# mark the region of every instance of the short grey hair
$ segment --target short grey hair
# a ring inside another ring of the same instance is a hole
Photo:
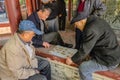
[[[43,12],[46,10],[48,10],[51,14],[52,10],[49,6],[42,5],[42,7],[38,10],[41,10]]]
[[[22,30],[17,29],[16,33],[17,32],[19,34],[21,34],[25,32]]]

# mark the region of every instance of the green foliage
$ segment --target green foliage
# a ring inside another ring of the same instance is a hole
[[[20,5],[25,4],[25,0],[19,0],[20,4]]]

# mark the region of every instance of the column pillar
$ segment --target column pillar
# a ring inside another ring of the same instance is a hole
[[[8,14],[9,21],[11,30],[12,33],[16,32],[16,31],[18,27],[18,25],[19,23],[22,18],[21,13],[19,0],[5,0],[6,7]]]
[[[26,0],[26,4],[28,16],[33,12],[32,0]]]
[[[71,0],[69,0],[68,3],[68,19],[70,22],[71,18],[71,10],[72,6],[71,8],[72,4],[71,6]]]

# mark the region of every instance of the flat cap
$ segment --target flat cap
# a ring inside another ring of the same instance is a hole
[[[31,21],[29,20],[24,20],[20,22],[19,26],[19,30],[28,31],[32,31],[38,35],[42,35],[44,33],[42,32],[36,28],[35,24]]]
[[[78,14],[75,18],[74,16],[70,23],[71,24],[75,23],[75,22],[79,21],[88,17],[88,15],[84,14],[86,13],[81,12],[79,13]]]

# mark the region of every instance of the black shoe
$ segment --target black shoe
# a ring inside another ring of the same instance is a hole
[[[79,50],[80,46],[75,46],[75,48],[73,48]]]
[[[74,47],[73,46],[72,44],[64,43],[62,46],[70,48]]]

